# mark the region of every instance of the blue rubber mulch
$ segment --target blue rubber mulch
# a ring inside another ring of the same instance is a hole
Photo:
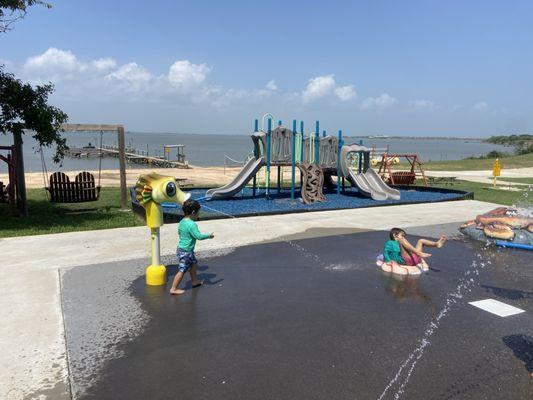
[[[300,193],[296,191],[296,200],[291,200],[289,190],[285,190],[278,193],[276,189],[270,191],[270,197],[266,199],[264,190],[258,190],[256,197],[252,197],[252,190],[248,188],[232,198],[208,201],[200,200],[202,206],[201,217],[205,219],[220,217],[255,215],[297,212],[332,209],[340,209],[370,207],[387,205],[417,203],[434,202],[464,199],[465,192],[436,191],[408,190],[401,190],[401,200],[376,201],[362,196],[355,190],[348,190],[338,196],[335,191],[325,191],[326,201],[308,205],[301,202]],[[189,190],[192,199],[201,199],[205,194],[206,190]],[[165,214],[181,214],[181,208],[177,207],[173,208],[165,207]]]

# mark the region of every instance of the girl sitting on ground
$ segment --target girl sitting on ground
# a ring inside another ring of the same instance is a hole
[[[390,239],[385,244],[383,255],[384,261],[391,264],[393,267],[400,267],[406,269],[408,273],[416,272],[411,268],[417,267],[424,271],[429,270],[429,266],[424,259],[432,255],[423,251],[424,246],[428,247],[441,248],[446,241],[446,236],[442,234],[438,241],[432,241],[428,239],[418,239],[416,246],[411,245],[406,238],[406,232],[399,228],[392,228],[389,234]]]

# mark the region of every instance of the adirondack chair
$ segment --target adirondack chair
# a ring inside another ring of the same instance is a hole
[[[89,172],[84,171],[79,173],[75,178],[74,182],[71,182],[68,176],[62,172],[56,172],[51,175],[49,181],[49,187],[46,188],[50,194],[50,201],[57,203],[75,203],[95,201],[98,200],[101,187],[96,185],[94,176]]]
[[[4,183],[0,181],[0,203],[4,203],[7,202],[8,198],[7,188],[4,184]]]

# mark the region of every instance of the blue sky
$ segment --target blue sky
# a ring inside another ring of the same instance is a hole
[[[25,20],[16,24],[14,30],[0,36],[0,58],[9,70],[34,83],[53,81],[58,89],[51,100],[69,114],[72,122],[121,122],[130,130],[211,133],[248,133],[254,118],[268,112],[283,120],[304,119],[309,127],[316,118],[331,131],[342,130],[351,134],[373,134],[443,136],[485,136],[502,133],[529,132],[533,131],[533,23],[533,3],[525,1],[327,1],[189,1],[51,1],[53,9],[32,8]]]

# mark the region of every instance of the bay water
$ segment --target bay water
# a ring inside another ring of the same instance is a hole
[[[148,151],[150,155],[163,155],[163,145],[185,145],[186,158],[191,165],[202,166],[221,166],[225,164],[236,167],[240,164],[230,161],[226,156],[236,161],[243,161],[253,149],[252,141],[249,135],[239,135],[162,133],[126,132],[126,145],[144,151]],[[512,153],[513,149],[505,146],[484,143],[479,139],[437,138],[366,138],[344,137],[345,144],[358,143],[362,141],[364,145],[370,147],[374,145],[379,148],[388,147],[390,153],[399,153],[418,154],[422,161],[456,160],[471,156],[478,156],[494,150]],[[97,170],[100,162],[99,157],[91,158],[65,158],[61,165],[53,164],[52,159],[53,150],[49,148],[44,148],[43,153],[48,171],[57,170]],[[38,145],[28,132],[24,137],[24,156],[25,168],[27,172],[41,172],[41,158]],[[100,143],[100,132],[64,132],[63,136],[67,139],[67,144],[71,147],[82,147],[90,144],[98,147]],[[118,159],[105,157],[101,159],[103,169],[118,169]],[[105,132],[102,136],[103,145],[117,145],[117,134]],[[0,135],[0,145],[12,145],[12,135]],[[0,172],[7,172],[6,163],[0,163]],[[141,168],[141,164],[134,167]]]

